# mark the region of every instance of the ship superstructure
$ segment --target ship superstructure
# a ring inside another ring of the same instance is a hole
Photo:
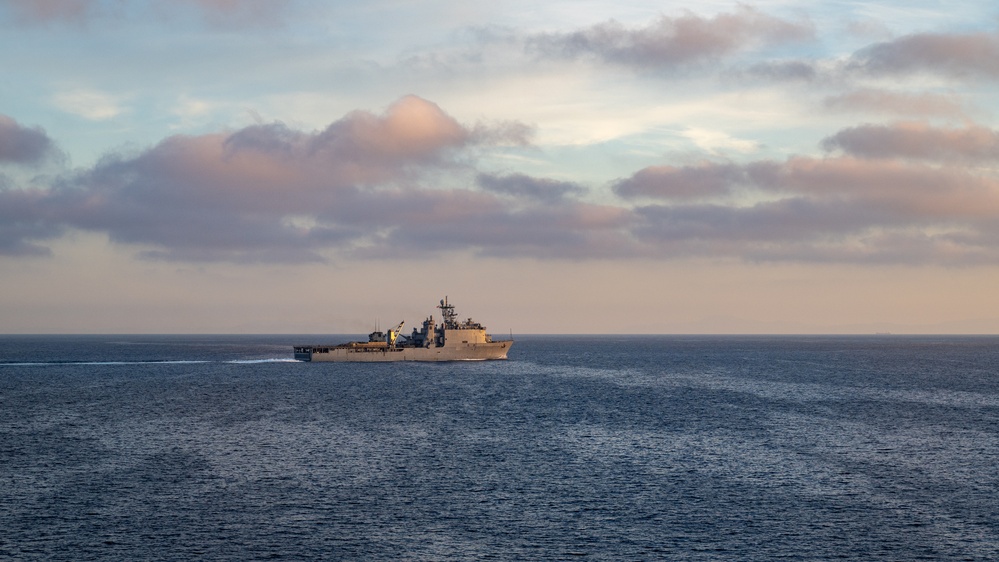
[[[403,321],[386,332],[377,330],[369,334],[367,342],[349,342],[336,345],[304,345],[294,346],[294,355],[296,360],[317,362],[348,361],[440,361],[506,359],[513,340],[493,341],[483,325],[469,318],[459,322],[455,308],[445,297],[437,307],[441,312],[441,323],[437,323],[432,315],[424,320],[420,329],[414,328],[409,335],[402,335]]]

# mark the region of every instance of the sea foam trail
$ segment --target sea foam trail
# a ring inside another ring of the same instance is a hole
[[[0,362],[0,367],[65,366],[112,366],[145,365],[167,365],[190,364],[250,364],[273,363],[292,363],[300,361],[290,358],[269,358],[265,359],[235,360],[218,361],[196,360],[160,360],[138,361],[59,361],[37,362]]]
[[[236,364],[250,364],[273,363],[297,363],[302,361],[291,358],[271,358],[267,359],[239,360],[226,361],[225,363]]]

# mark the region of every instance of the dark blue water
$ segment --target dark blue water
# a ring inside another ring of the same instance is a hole
[[[290,362],[291,345],[302,337],[4,336],[0,338],[0,559],[87,560],[91,559],[596,560],[999,560],[999,337],[523,337],[507,361],[436,364],[311,364]]]

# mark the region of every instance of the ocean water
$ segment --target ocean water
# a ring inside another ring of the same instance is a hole
[[[799,337],[533,336],[519,338],[507,362],[314,364],[291,362],[291,345],[319,340],[284,336],[0,336],[0,560],[308,560],[999,560],[999,337]]]

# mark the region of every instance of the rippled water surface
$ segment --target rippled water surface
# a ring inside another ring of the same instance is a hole
[[[506,362],[358,364],[310,364],[291,361],[291,345],[315,340],[281,336],[1,336],[0,341],[0,559],[154,559],[613,560],[999,560],[999,337],[521,337]]]

